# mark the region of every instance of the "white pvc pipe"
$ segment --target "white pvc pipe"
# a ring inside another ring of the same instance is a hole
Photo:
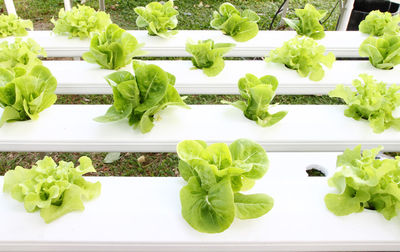
[[[342,8],[340,17],[338,21],[337,31],[346,31],[351,15],[353,8],[355,0],[346,0],[346,2],[343,8]]]
[[[8,14],[13,14],[17,15],[16,10],[14,5],[13,0],[6,0],[4,1],[7,11]]]
[[[68,11],[72,9],[71,0],[64,0],[64,7],[65,11]]]

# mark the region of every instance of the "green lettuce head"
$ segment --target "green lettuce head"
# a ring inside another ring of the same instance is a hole
[[[210,39],[202,41],[198,41],[197,44],[189,39],[186,44],[186,51],[192,55],[191,59],[195,69],[202,69],[205,74],[210,77],[216,76],[223,70],[225,65],[223,55],[229,52],[236,45],[231,43],[214,43],[214,41]]]
[[[359,55],[362,57],[368,57],[371,64],[375,67],[381,69],[387,70],[391,70],[396,65],[400,64],[400,35],[390,35],[386,34],[381,37],[373,37],[371,36],[365,40],[364,40],[359,49]]]
[[[170,29],[176,28],[178,21],[177,16],[179,13],[174,7],[173,1],[169,0],[169,1],[163,4],[158,2],[152,2],[146,5],[146,7],[137,7],[133,10],[139,15],[136,21],[137,26],[141,28],[146,27],[149,35],[154,36],[159,36],[164,38],[168,38],[178,33],[178,31],[171,31]]]
[[[78,5],[78,7],[74,7],[69,11],[65,11],[64,9],[60,9],[57,22],[54,18],[50,20],[54,25],[53,32],[56,34],[69,36],[69,38],[78,37],[81,39],[91,37],[91,33],[96,32],[101,32],[105,30],[108,25],[112,23],[109,14],[101,11],[97,11],[91,7],[82,5]]]
[[[353,85],[357,90],[353,92],[351,88],[342,85],[338,85],[335,90],[329,92],[329,97],[335,97],[342,98],[349,107],[345,112],[345,116],[353,118],[357,120],[364,119],[369,121],[370,125],[375,133],[380,133],[391,127],[400,130],[400,118],[394,118],[392,114],[395,109],[400,105],[400,85],[393,85],[387,88],[385,83],[376,81],[373,77],[366,74],[360,74],[361,81],[357,79],[353,81]]]
[[[296,36],[296,37],[285,42],[283,46],[270,52],[269,57],[264,58],[266,62],[282,63],[287,67],[291,69],[296,70],[301,77],[305,77],[309,76],[309,80],[318,81],[324,77],[325,72],[324,71],[323,65],[329,68],[331,68],[336,59],[333,53],[331,52],[324,56],[325,51],[325,47],[319,44],[312,38]]]
[[[37,120],[40,112],[54,104],[57,99],[55,92],[57,86],[57,82],[55,78],[47,68],[41,65],[37,65],[32,68],[32,70],[23,75],[19,76],[13,71],[4,68],[0,68],[0,107],[4,108],[0,121],[0,127],[6,122],[30,120],[28,119]]]
[[[385,34],[395,35],[399,33],[400,29],[399,25],[400,21],[400,15],[393,16],[388,12],[381,13],[378,9],[369,13],[365,19],[359,24],[359,28],[360,32],[369,34],[373,36],[381,36]]]
[[[28,20],[24,20],[18,17],[17,15],[13,14],[6,15],[1,13],[0,18],[0,38],[4,38],[10,36],[26,36],[28,33],[26,29],[33,30],[33,26],[32,21]]]
[[[110,24],[105,31],[100,34],[96,34],[91,38],[90,48],[89,52],[84,53],[82,57],[86,61],[90,63],[95,63],[99,64],[103,68],[108,69],[112,69],[117,70],[131,63],[133,57],[138,56],[145,54],[145,52],[139,49],[144,45],[138,43],[137,39],[132,35],[124,30],[120,28],[115,24]]]
[[[284,20],[292,29],[296,30],[297,34],[306,36],[317,40],[321,39],[325,37],[324,27],[320,24],[320,20],[325,16],[327,12],[323,10],[319,11],[311,4],[306,4],[304,9],[296,9],[295,12],[296,16],[300,19],[296,20],[284,18]]]
[[[26,169],[18,165],[14,170],[8,171],[4,177],[3,191],[10,194],[16,201],[23,202],[27,212],[34,212],[40,209],[40,215],[47,224],[66,214],[73,211],[80,211],[84,210],[83,200],[90,200],[96,197],[100,194],[101,186],[99,182],[92,183],[85,180],[81,175],[91,172],[96,172],[89,157],[84,156],[79,159],[80,165],[75,168],[73,162],[68,162],[60,161],[58,165],[54,162],[52,158],[46,156],[43,160],[39,160],[31,169]]]
[[[353,213],[361,212],[365,209],[375,210],[383,215],[388,221],[397,215],[400,209],[400,160],[398,156],[396,159],[376,159],[377,154],[384,148],[380,147],[369,150],[364,150],[361,154],[361,146],[359,145],[352,150],[347,148],[343,154],[338,156],[336,165],[338,170],[328,181],[329,186],[336,188],[337,193],[330,193],[325,196],[325,204],[329,210],[338,216],[344,216]]]
[[[261,217],[272,209],[273,205],[273,199],[269,196],[265,194],[243,194],[239,192],[251,189],[255,183],[255,180],[262,178],[267,171],[269,166],[269,161],[265,151],[260,145],[250,140],[244,139],[240,139],[235,141],[229,146],[223,143],[218,143],[207,145],[204,141],[198,140],[187,140],[180,142],[177,146],[177,152],[180,159],[179,164],[179,171],[182,178],[189,183],[180,190],[180,197],[182,208],[182,215],[189,225],[200,232],[209,233],[217,233],[222,232],[228,228],[232,223],[235,217],[242,219],[249,219]]]
[[[249,40],[255,37],[258,33],[259,29],[257,23],[260,18],[253,10],[247,9],[241,12],[236,9],[231,3],[225,2],[219,7],[219,11],[214,11],[213,15],[213,19],[210,23],[211,27],[218,30],[222,30],[223,33],[232,37],[235,41],[240,42],[244,42]]]

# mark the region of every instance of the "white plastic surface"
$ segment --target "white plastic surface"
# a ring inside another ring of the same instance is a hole
[[[175,86],[180,94],[238,94],[239,92],[237,85],[239,79],[249,72],[259,77],[269,74],[277,77],[279,84],[276,94],[326,94],[335,88],[337,84],[342,84],[350,86],[353,80],[357,78],[359,74],[364,73],[372,75],[378,80],[382,81],[389,84],[398,84],[398,78],[400,75],[400,66],[395,67],[393,70],[381,70],[372,66],[369,61],[336,61],[333,65],[332,69],[325,69],[325,76],[322,80],[317,82],[309,80],[309,78],[302,78],[296,71],[286,68],[283,64],[271,63],[267,63],[261,60],[248,60],[242,61],[226,60],[224,69],[220,74],[215,77],[209,77],[203,74],[202,70],[191,70],[192,66],[192,61],[184,61],[159,60],[155,61],[145,61],[149,64],[155,64],[176,76],[176,82]],[[58,81],[58,86],[56,92],[60,94],[112,94],[112,90],[104,79],[105,76],[114,72],[114,70],[101,69],[97,64],[91,64],[84,61],[43,61],[44,65],[49,68]],[[131,64],[120,70],[125,70],[133,72]]]
[[[358,121],[344,116],[345,106],[333,105],[279,105],[270,109],[271,113],[284,110],[288,110],[288,115],[278,123],[270,127],[262,128],[253,121],[247,119],[240,110],[229,105],[194,105],[189,109],[171,106],[156,115],[155,127],[149,133],[143,134],[138,130],[129,126],[127,120],[110,123],[96,123],[93,118],[104,114],[109,107],[108,105],[54,105],[41,113],[38,121],[29,121],[6,123],[0,130],[0,151],[96,151],[161,152],[174,152],[178,142],[187,139],[202,139],[209,143],[222,142],[230,143],[239,138],[246,138],[255,140],[269,151],[342,151],[346,148],[361,144],[365,148],[369,148],[384,145],[386,151],[400,151],[400,133],[391,128],[380,134],[374,134],[367,121]]]
[[[334,172],[337,153],[269,153],[270,168],[267,174],[247,193],[266,193],[274,198],[274,207],[269,213],[260,218],[251,220],[235,220],[229,229],[219,234],[206,234],[195,231],[182,219],[179,191],[185,184],[182,178],[126,177],[86,178],[91,181],[99,181],[103,184],[100,197],[85,204],[85,211],[70,213],[50,224],[45,224],[38,213],[27,213],[21,203],[14,200],[8,194],[0,193],[0,251],[222,251],[398,251],[400,244],[400,218],[396,217],[389,222],[380,214],[370,210],[342,217],[337,217],[326,209],[323,199],[326,194],[335,191],[327,186],[327,178],[305,176],[305,165],[311,163],[327,164],[327,169]],[[0,177],[0,187],[2,187],[3,177]]]
[[[135,36],[140,43],[145,43],[144,49],[150,53],[145,56],[173,56],[190,56],[185,50],[185,45],[188,37],[195,41],[199,40],[212,39],[216,42],[235,43],[236,47],[229,53],[225,56],[244,57],[262,57],[268,54],[272,50],[283,45],[284,42],[292,38],[297,34],[293,31],[260,31],[258,35],[249,41],[242,43],[236,42],[230,36],[223,35],[221,31],[211,30],[182,30],[174,37],[170,39],[164,39],[159,37],[149,36],[146,31],[142,30],[128,31]],[[53,35],[51,31],[34,31],[29,33],[28,37],[32,38],[42,46],[46,51],[49,57],[73,57],[80,56],[89,49],[90,39],[84,39],[82,40],[78,38],[68,39],[68,36]],[[348,31],[344,32],[334,31],[327,31],[324,39],[319,42],[327,47],[327,51],[332,52],[338,57],[359,57],[358,50],[361,43],[368,36],[357,31]],[[0,39],[0,41],[14,39],[12,38]]]

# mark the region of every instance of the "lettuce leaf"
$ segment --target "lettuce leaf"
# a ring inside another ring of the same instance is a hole
[[[386,84],[382,82],[377,82],[373,77],[366,74],[359,74],[364,83],[364,85],[359,79],[353,80],[353,85],[357,91],[353,92],[350,88],[342,85],[338,85],[335,90],[329,91],[329,96],[342,98],[349,107],[345,110],[345,114],[347,117],[351,117],[357,120],[364,119],[368,120],[372,128],[375,133],[380,133],[391,127],[395,128],[396,130],[400,130],[400,118],[394,118],[392,113],[400,104],[400,93],[397,92],[400,90],[400,85],[393,85],[386,89]]]
[[[31,70],[34,66],[38,65],[42,65],[42,63],[38,56],[46,56],[46,52],[32,39],[28,39],[25,41],[17,37],[13,43],[9,43],[6,41],[0,43],[0,68],[4,68],[8,70],[13,70],[17,76],[23,75]]]
[[[324,27],[320,24],[320,20],[325,16],[327,12],[323,10],[318,11],[314,6],[310,4],[306,4],[304,9],[296,9],[295,12],[296,16],[300,19],[290,19],[284,18],[284,20],[292,29],[296,30],[297,34],[306,36],[317,40],[321,39],[325,37]]]
[[[204,141],[198,140],[187,140],[180,142],[177,146],[177,152],[180,159],[179,164],[179,171],[183,179],[189,183],[180,190],[180,197],[182,208],[182,215],[189,225],[200,232],[209,233],[220,233],[227,229],[232,223],[235,216],[241,219],[248,219],[261,217],[272,209],[273,205],[273,200],[270,196],[263,194],[246,195],[238,192],[248,190],[254,185],[254,180],[262,178],[267,171],[269,166],[269,161],[265,150],[258,144],[252,141],[245,139],[238,139],[229,146],[223,143],[218,143],[207,145]]]
[[[360,32],[369,34],[373,36],[381,36],[385,34],[395,35],[400,32],[399,22],[400,24],[400,15],[393,16],[388,12],[383,12],[376,10],[369,13],[365,19],[359,25],[359,30]]]
[[[131,62],[133,57],[138,56],[145,54],[145,52],[140,50],[143,44],[139,44],[135,37],[129,33],[124,30],[120,28],[115,24],[110,24],[105,31],[100,34],[96,34],[91,38],[90,48],[89,52],[84,53],[82,57],[86,61],[90,63],[95,63],[99,64],[102,68],[111,69],[117,70],[125,66]]]
[[[170,29],[176,28],[178,21],[177,16],[179,13],[174,7],[173,0],[169,0],[168,2],[164,3],[156,2],[152,2],[146,5],[146,7],[137,7],[133,10],[139,15],[136,21],[137,26],[141,28],[146,27],[149,35],[154,36],[156,35],[164,38],[168,38],[178,33],[178,31],[171,31]]]
[[[27,212],[34,212],[40,209],[40,214],[46,223],[50,223],[61,216],[73,211],[80,211],[84,210],[83,200],[90,200],[96,197],[100,194],[101,186],[100,182],[92,183],[85,180],[81,175],[91,172],[96,172],[90,159],[85,156],[79,158],[80,165],[75,168],[73,162],[68,162],[60,161],[58,165],[54,162],[52,158],[46,156],[43,160],[39,160],[31,169],[26,169],[18,165],[14,170],[7,171],[4,177],[3,191],[10,194],[14,199],[24,203],[25,208]]]
[[[213,40],[209,39],[208,40],[200,41],[196,44],[191,40],[188,40],[186,44],[186,51],[193,56],[191,59],[195,69],[203,69],[203,73],[210,77],[218,75],[224,68],[225,64],[224,65],[223,55],[229,52],[235,45],[231,43],[217,43],[215,44]]]
[[[268,108],[270,103],[274,97],[276,89],[278,85],[278,80],[274,76],[268,75],[261,77],[260,79],[255,76],[251,74],[246,74],[246,76],[240,79],[238,83],[238,87],[240,91],[242,97],[246,101],[237,101],[232,103],[224,101],[221,101],[226,104],[230,104],[238,108],[243,111],[245,116],[249,119],[255,121],[259,125],[263,127],[271,126],[278,122],[286,116],[287,111],[282,111],[272,114],[268,113]]]
[[[175,81],[175,76],[162,70],[160,67],[152,64],[148,65],[138,61],[133,62],[134,75],[127,71],[119,71],[111,74],[105,77],[108,84],[112,87],[113,91],[114,104],[108,110],[105,115],[93,119],[99,122],[109,122],[121,120],[127,118],[129,119],[129,124],[140,128],[142,133],[148,133],[154,126],[155,115],[160,111],[170,105],[175,105],[188,108],[174,87]]]
[[[375,67],[380,69],[389,70],[400,63],[400,35],[388,35],[386,34],[381,37],[373,37],[371,36],[365,40],[364,40],[359,49],[360,56],[364,57],[368,57],[371,64]]]
[[[376,155],[384,148],[380,147],[369,150],[364,150],[361,155],[361,146],[359,145],[352,150],[346,149],[343,154],[338,156],[337,163],[338,170],[328,181],[328,185],[337,189],[337,194],[330,193],[325,196],[325,203],[328,209],[336,215],[342,216],[357,212],[361,212],[364,208],[378,211],[388,220],[396,216],[400,209],[400,158],[392,159],[383,159],[385,160],[376,159]]]
[[[324,76],[325,73],[322,65],[331,68],[336,59],[333,53],[331,52],[324,56],[325,51],[325,47],[319,44],[312,38],[296,36],[296,37],[285,42],[283,46],[270,52],[269,57],[264,58],[266,62],[282,63],[289,68],[297,71],[300,76],[305,77],[309,76],[309,80],[317,81],[321,80]]]
[[[69,11],[65,11],[64,9],[60,9],[57,22],[53,17],[51,21],[54,25],[53,32],[56,34],[69,36],[69,38],[78,37],[82,39],[90,37],[92,32],[101,32],[105,30],[108,25],[112,23],[110,15],[106,13],[101,11],[97,11],[91,7],[82,5],[78,5],[78,7],[74,7]]]
[[[17,15],[13,14],[6,15],[1,13],[0,18],[0,37],[3,38],[10,36],[26,36],[28,33],[26,29],[33,30],[33,25],[32,21],[28,20],[24,20],[18,17]]]
[[[244,42],[249,40],[255,37],[258,33],[259,29],[257,23],[260,19],[258,15],[253,10],[247,9],[242,12],[239,11],[231,4],[227,2],[220,5],[219,11],[214,11],[213,15],[213,19],[210,23],[211,27],[218,30],[222,30],[223,33],[232,37],[236,41],[240,42]]]
[[[0,127],[6,122],[30,120],[28,119],[37,120],[40,112],[54,104],[58,97],[54,93],[57,86],[57,82],[55,78],[46,67],[39,65],[35,65],[31,71],[21,76],[16,76],[15,72],[0,67],[0,107],[4,108],[0,121]]]

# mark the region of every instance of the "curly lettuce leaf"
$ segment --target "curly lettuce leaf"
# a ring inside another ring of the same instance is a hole
[[[242,219],[258,218],[270,211],[273,205],[273,199],[267,195],[263,194],[244,195],[238,192],[248,190],[255,184],[255,180],[262,178],[267,171],[269,166],[269,161],[265,150],[258,144],[252,141],[245,139],[238,139],[229,146],[223,143],[218,143],[207,145],[204,141],[198,140],[187,140],[180,142],[177,146],[177,152],[180,159],[178,168],[181,175],[188,184],[181,189],[180,196],[182,208],[182,215],[187,222],[195,229],[201,232],[210,233],[217,233],[222,232],[230,226],[235,216]]]
[[[400,33],[400,29],[399,25],[400,21],[400,15],[391,16],[393,15],[389,12],[382,12],[378,10],[370,12],[367,16],[359,25],[359,30],[360,32],[369,34],[373,36],[381,36],[385,34],[395,35]]]
[[[291,69],[296,70],[301,77],[305,77],[309,76],[309,80],[318,81],[324,77],[325,72],[324,71],[323,65],[329,68],[331,68],[336,59],[333,53],[331,52],[324,56],[325,51],[325,47],[319,44],[314,40],[312,38],[295,36],[296,37],[284,43],[282,47],[276,49],[270,52],[269,57],[264,58],[266,62],[282,63],[287,67]]]
[[[64,9],[60,9],[57,22],[53,17],[51,21],[54,25],[53,32],[56,34],[69,36],[69,38],[78,37],[81,39],[91,37],[91,33],[96,32],[101,32],[105,30],[108,25],[112,23],[110,15],[102,11],[98,11],[88,6],[82,5],[78,5],[78,7],[74,7],[69,11],[65,11]]]
[[[4,110],[0,120],[0,127],[6,122],[30,120],[28,119],[37,120],[40,112],[54,104],[57,99],[56,93],[54,93],[57,86],[57,82],[55,78],[47,68],[40,65],[35,65],[29,73],[18,77],[16,77],[13,71],[10,71],[0,67],[0,72],[3,76],[0,82],[0,107],[4,108]]]
[[[194,68],[201,69],[203,70],[203,73],[210,77],[216,76],[223,70],[225,65],[224,62],[223,55],[229,52],[235,45],[230,43],[217,43],[215,44],[213,40],[209,39],[208,40],[200,41],[196,44],[191,40],[188,40],[186,44],[186,51],[192,55],[191,59],[194,66]]]
[[[364,40],[359,49],[359,55],[363,57],[368,57],[371,64],[375,67],[380,69],[389,70],[400,63],[400,35],[386,35],[386,34],[381,37],[373,37],[371,36],[365,40]]]
[[[353,86],[357,89],[354,92],[348,87],[342,85],[338,85],[335,90],[329,92],[329,97],[335,97],[342,98],[349,107],[345,111],[345,116],[353,118],[357,120],[364,119],[369,121],[371,127],[375,133],[380,133],[391,127],[395,128],[396,130],[400,130],[400,118],[394,118],[392,114],[395,109],[400,105],[400,93],[397,92],[400,90],[400,85],[393,85],[387,88],[385,83],[376,81],[373,77],[366,74],[360,74],[361,81],[357,79],[353,81]]]
[[[159,36],[163,38],[169,38],[178,33],[178,31],[171,31],[171,29],[175,29],[178,23],[177,15],[180,13],[174,8],[173,0],[169,0],[168,2],[164,3],[156,2],[152,2],[148,4],[144,7],[137,7],[133,10],[139,15],[136,21],[137,26],[141,28],[146,27],[149,35],[154,36]]]
[[[133,62],[134,75],[126,71],[119,71],[104,77],[113,90],[114,103],[107,111],[105,115],[93,119],[99,122],[109,122],[121,120],[126,118],[129,119],[129,124],[139,128],[142,133],[148,133],[153,127],[156,114],[170,105],[182,106],[188,108],[174,87],[176,77],[157,66],[152,64],[148,65],[138,61]]]
[[[278,85],[278,81],[274,76],[268,75],[261,77],[260,79],[255,76],[251,74],[246,74],[246,76],[240,79],[238,83],[239,90],[242,97],[245,101],[240,100],[232,103],[225,101],[221,103],[230,104],[238,108],[243,111],[245,116],[249,119],[255,121],[259,125],[263,127],[271,126],[275,124],[285,117],[287,113],[286,111],[282,111],[272,114],[268,112],[268,108],[270,103],[275,95],[275,91]]]
[[[101,186],[100,182],[92,183],[85,180],[81,175],[91,172],[95,172],[92,162],[89,158],[84,156],[79,159],[80,165],[75,168],[73,162],[60,161],[57,165],[52,158],[46,156],[43,160],[39,160],[31,169],[26,169],[18,165],[14,170],[8,171],[4,177],[3,191],[10,194],[16,200],[24,203],[25,208],[27,212],[34,212],[40,209],[40,215],[47,224],[70,212],[79,210],[80,211],[84,210],[83,200],[90,200],[96,197],[100,194]]]
[[[244,42],[249,40],[255,37],[258,33],[259,29],[257,23],[260,18],[253,10],[247,9],[242,12],[239,11],[231,4],[227,2],[220,5],[219,11],[214,11],[213,15],[213,19],[210,23],[211,27],[218,30],[222,30],[223,33],[232,37],[236,41],[240,42]]]
[[[6,41],[0,43],[0,68],[5,68],[5,69],[14,71],[17,76],[23,75],[31,70],[34,66],[38,65],[42,65],[41,60],[37,57],[42,56],[46,56],[46,53],[43,48],[38,45],[33,39],[28,39],[24,41],[20,38],[16,38],[13,44]]]
[[[120,28],[115,24],[110,24],[105,31],[100,34],[95,34],[91,40],[89,52],[84,53],[82,56],[84,60],[90,63],[95,63],[99,64],[103,68],[108,69],[112,69],[117,70],[125,66],[131,62],[133,57],[138,56],[145,54],[145,52],[140,50],[143,44],[139,44],[135,37],[129,33],[124,30]]]
[[[317,10],[314,6],[310,4],[306,4],[304,9],[296,9],[295,12],[296,16],[300,19],[292,19],[284,18],[284,20],[292,29],[296,30],[297,34],[306,36],[317,40],[321,39],[325,37],[324,27],[321,25],[320,20],[328,13],[324,10]]]
[[[10,36],[26,36],[28,33],[26,29],[33,30],[33,24],[31,20],[24,20],[18,17],[17,15],[13,14],[6,15],[1,13],[0,18],[0,37],[3,38]]]
[[[400,173],[399,156],[394,159],[376,159],[376,155],[384,148],[380,147],[369,150],[364,150],[361,155],[361,146],[359,145],[352,150],[346,149],[343,154],[338,156],[337,163],[338,170],[328,181],[328,185],[337,189],[338,193],[330,193],[325,196],[325,203],[328,209],[336,215],[341,216],[348,215],[352,213],[361,212],[365,208],[378,211],[388,220],[396,216],[400,209]]]

